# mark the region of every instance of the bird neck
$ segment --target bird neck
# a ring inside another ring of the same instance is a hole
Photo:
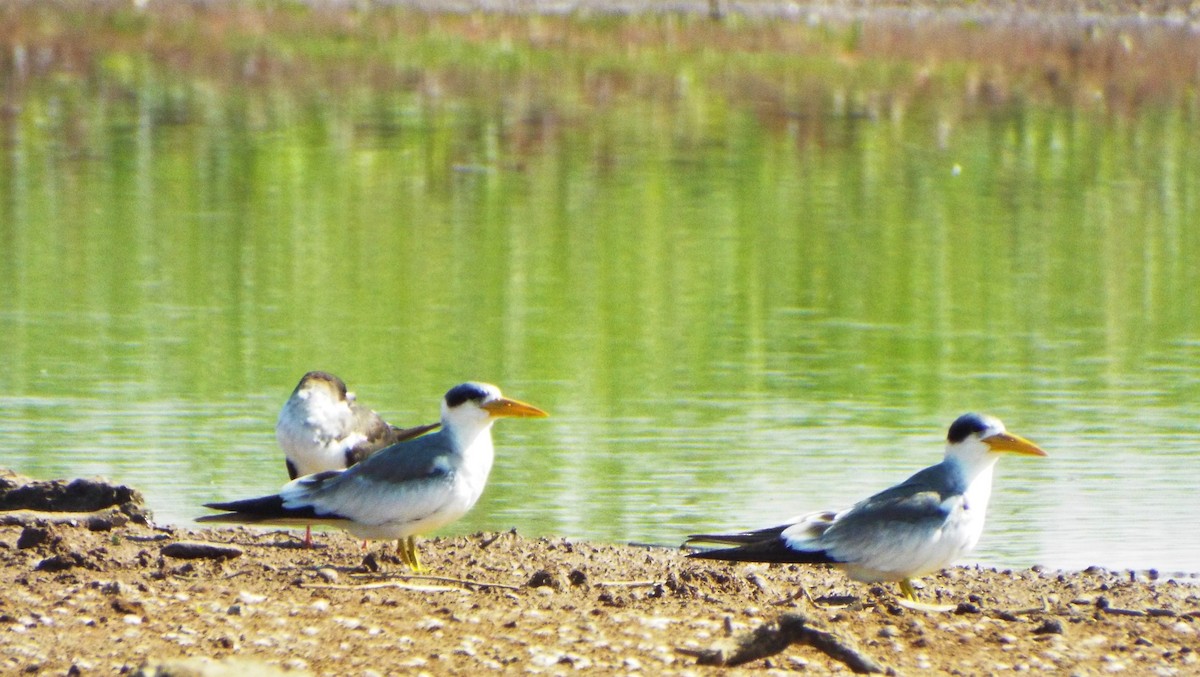
[[[994,454],[986,453],[981,455],[972,454],[968,455],[948,454],[945,461],[958,475],[962,484],[964,495],[971,506],[980,510],[985,510],[990,497],[993,473],[998,456]]]
[[[490,419],[466,422],[459,421],[451,422],[442,420],[443,429],[449,433],[454,439],[456,448],[465,456],[471,455],[475,452],[481,452],[490,453],[492,448],[490,431],[494,420]]]
[[[460,479],[469,489],[469,493],[473,496],[472,503],[481,494],[487,481],[494,459],[494,449],[490,431],[493,420],[489,419],[481,425],[467,426],[459,425],[449,431],[454,437],[454,446],[461,459],[457,472]]]
[[[989,481],[994,467],[999,458],[999,454],[992,452],[988,445],[975,441],[969,441],[948,446],[945,455],[945,461],[955,467],[964,481],[968,484],[972,483],[977,477],[983,477]]]

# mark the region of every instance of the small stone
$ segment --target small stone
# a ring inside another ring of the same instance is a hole
[[[266,595],[255,594],[247,591],[239,591],[238,598],[239,602],[247,605],[261,603],[267,599]]]
[[[16,545],[17,549],[22,550],[35,547],[44,543],[50,538],[50,530],[44,527],[26,526],[22,531],[18,538]]]
[[[897,637],[900,633],[899,627],[889,624],[882,627],[878,632],[878,636],[886,638],[890,638]]]
[[[338,580],[339,576],[338,572],[331,568],[326,567],[318,570],[317,575],[323,580],[329,583],[334,583]]]
[[[1064,634],[1064,628],[1062,622],[1056,618],[1049,618],[1042,622],[1040,625],[1033,629],[1033,634]]]
[[[117,596],[113,598],[110,602],[109,606],[115,611],[124,614],[142,615],[146,612],[145,605],[140,601]]]
[[[422,630],[431,631],[436,631],[442,629],[445,625],[441,620],[431,617],[427,617],[415,623],[415,627]]]
[[[561,589],[561,584],[552,573],[544,569],[536,572],[526,581],[526,586],[531,588],[548,587],[555,589]]]
[[[333,620],[336,624],[346,629],[353,630],[359,629],[363,624],[362,620],[357,618],[341,617],[335,617]]]
[[[214,559],[219,560],[235,558],[244,554],[242,548],[233,545],[194,541],[178,541],[164,546],[160,551],[163,556],[179,559]]]
[[[59,554],[42,560],[33,568],[38,571],[55,572],[67,570],[79,566],[84,566],[86,563],[84,556],[76,552],[69,552],[71,553]]]

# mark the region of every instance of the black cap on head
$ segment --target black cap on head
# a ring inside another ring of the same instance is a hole
[[[989,428],[989,424],[982,414],[974,413],[966,413],[957,418],[950,427],[947,437],[947,441],[951,443],[958,443],[963,441],[970,435],[974,433],[981,433]]]
[[[467,382],[453,387],[446,393],[445,398],[446,405],[451,408],[457,407],[469,400],[481,401],[487,398],[491,393],[480,384],[472,382]]]

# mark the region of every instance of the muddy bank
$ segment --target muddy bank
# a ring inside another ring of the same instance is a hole
[[[709,564],[685,559],[675,550],[525,538],[511,531],[422,541],[427,577],[408,576],[389,544],[375,543],[365,552],[360,542],[340,532],[316,533],[318,548],[302,548],[295,532],[164,528],[130,520],[105,530],[88,529],[86,521],[35,520],[0,526],[0,566],[8,583],[0,592],[0,672],[7,674],[216,674],[151,668],[182,659],[233,663],[229,675],[276,670],[292,674],[477,674],[484,668],[516,673],[563,674],[584,668],[631,674],[764,674],[776,669],[845,674],[858,658],[898,674],[979,674],[1011,670],[1065,673],[1194,674],[1200,670],[1200,585],[1096,569],[1066,574],[1036,570],[1001,571],[958,566],[923,581],[922,600],[956,607],[945,614],[915,611],[898,606],[892,587],[860,585],[825,567]],[[700,662],[734,654],[745,633],[756,629],[776,644],[737,668],[710,667]],[[779,619],[832,636],[853,655],[838,654],[809,637],[781,637]]]

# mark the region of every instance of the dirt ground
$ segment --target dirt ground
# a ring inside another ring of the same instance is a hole
[[[580,670],[633,674],[772,674],[784,671],[849,674],[849,664],[805,643],[779,645],[779,652],[732,669],[699,665],[697,653],[737,642],[744,632],[799,612],[858,656],[876,662],[891,674],[990,674],[1009,671],[1083,675],[1118,672],[1161,675],[1200,675],[1200,585],[1099,570],[1065,574],[1036,570],[1002,571],[957,567],[923,580],[922,601],[958,606],[950,612],[915,611],[897,606],[892,586],[859,585],[824,567],[733,565],[688,560],[675,550],[527,538],[508,532],[426,540],[419,546],[429,577],[408,576],[388,543],[372,543],[366,552],[360,542],[341,532],[317,532],[315,548],[302,548],[296,533],[247,529],[189,530],[134,525],[26,522],[0,527],[0,564],[6,584],[0,592],[0,674],[318,674],[323,675],[478,674],[483,668],[517,673],[564,674]],[[803,586],[816,601],[792,598]],[[227,552],[193,543],[234,546]]]

